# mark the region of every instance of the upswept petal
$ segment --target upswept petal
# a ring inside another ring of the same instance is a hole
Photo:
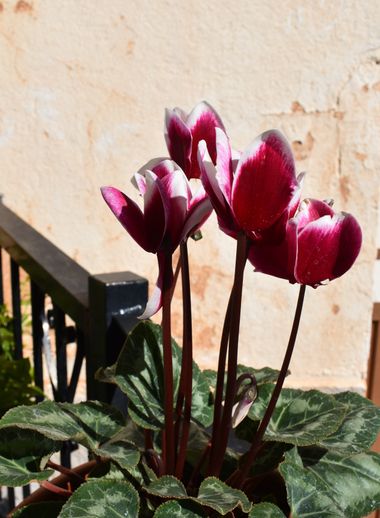
[[[301,173],[297,178],[298,185],[296,187],[294,191],[293,196],[288,206],[278,220],[270,227],[258,235],[254,235],[253,239],[268,242],[274,245],[280,244],[283,239],[285,234],[287,230],[287,225],[289,220],[294,217],[300,205],[301,189],[304,177],[304,173]]]
[[[297,224],[293,218],[287,222],[285,231],[281,241],[268,240],[258,241],[252,241],[249,252],[248,258],[251,263],[255,267],[255,271],[286,279],[293,283],[297,282],[294,276],[294,269],[297,247]]]
[[[324,201],[319,200],[315,199],[304,199],[301,204],[300,209],[296,217],[298,226],[298,232],[300,232],[307,224],[320,218],[327,215],[333,217],[335,213],[330,205]]]
[[[315,287],[319,286],[324,281],[331,280],[338,276],[342,275],[351,266],[358,253],[355,253],[353,258],[351,254],[347,269],[347,263],[339,266],[338,271],[339,275],[335,275],[336,268],[338,257],[342,257],[342,253],[340,249],[341,243],[342,230],[346,231],[345,241],[348,242],[346,234],[351,232],[351,225],[345,227],[344,220],[344,216],[338,215],[333,217],[327,215],[307,224],[298,234],[298,245],[296,262],[294,272],[297,282]],[[355,252],[359,251],[355,247]]]
[[[156,162],[157,163],[152,163],[152,167],[147,169],[149,169],[154,172],[154,173],[157,177],[161,179],[167,175],[171,175],[175,170],[179,169],[179,167],[174,161],[167,158],[165,158],[161,160]]]
[[[335,264],[332,270],[333,278],[337,278],[344,274],[348,270],[349,270],[355,261],[360,251],[362,242],[362,232],[360,226],[355,218],[351,214],[344,213],[337,214],[337,224],[339,228],[340,238],[338,253],[337,255]]]
[[[208,195],[204,188],[202,184],[198,184],[198,188],[194,195],[192,195],[190,201],[189,199],[189,203],[188,210],[191,210],[193,206],[197,204],[201,201],[206,198],[208,198]]]
[[[295,188],[294,189],[292,198],[287,208],[288,215],[288,219],[294,217],[298,209],[299,209],[301,197],[301,193],[304,181],[305,175],[306,173],[303,172],[298,175],[296,181],[297,179],[297,184]]]
[[[198,160],[201,173],[201,180],[204,188],[211,200],[214,207],[217,212],[224,212],[227,205],[227,203],[217,179],[217,171],[215,165],[213,164],[209,155],[205,141],[201,141],[199,144]]]
[[[183,119],[184,114],[177,109],[171,110],[167,109],[165,115],[165,138],[170,157],[187,173],[190,169],[190,161],[192,145],[192,139],[191,132]]]
[[[186,177],[181,169],[175,169],[172,173],[162,177],[157,183],[161,192],[164,203],[166,214],[167,228],[166,226],[165,246],[174,251],[180,242],[185,221],[186,221],[188,207],[191,196],[191,191]]]
[[[123,193],[114,187],[102,187],[101,190],[102,196],[113,213],[134,240],[145,250],[149,252],[154,252],[157,250],[152,250],[150,244],[146,238],[144,216],[142,212],[136,203]]]
[[[224,131],[219,128],[215,128],[216,136],[216,151],[217,149],[216,168],[217,172],[216,177],[220,188],[229,205],[231,204],[231,197],[233,178],[233,173],[231,149],[228,137]]]
[[[165,253],[158,252],[157,256],[159,272],[155,287],[151,296],[142,315],[137,318],[141,319],[141,320],[150,318],[161,309],[163,301],[162,297],[163,286],[165,275],[168,283],[172,284],[173,280],[173,273],[171,267],[168,267],[167,256]]]
[[[198,145],[201,140],[206,140],[208,151],[212,161],[215,165],[217,156],[215,128],[220,128],[224,130],[224,126],[218,114],[208,103],[203,101],[196,106],[189,115],[186,122],[187,126],[190,130],[192,136],[191,155],[191,169],[190,174],[186,171],[185,171],[188,178],[200,178],[200,171],[197,158],[198,152]]]
[[[185,239],[191,235],[198,230],[202,226],[212,213],[213,208],[210,201],[209,197],[207,196],[202,198],[198,198],[198,202],[192,203],[188,212],[186,221],[182,231],[181,240]]]
[[[188,116],[186,112],[182,109],[178,107],[175,107],[173,111],[182,121],[186,123]]]
[[[141,196],[144,196],[146,189],[146,185],[145,174],[139,173],[141,172],[136,172],[133,177],[132,176],[131,182],[138,190]]]
[[[198,158],[201,175],[202,184],[209,197],[218,219],[218,223],[221,229],[228,235],[235,238],[238,230],[231,209],[220,187],[216,177],[217,173],[216,168],[212,163],[205,149],[206,145],[204,141],[201,141],[199,145],[200,151]],[[204,153],[204,160],[201,158]]]
[[[156,175],[150,171],[146,171],[145,176],[146,188],[144,196],[144,224],[147,243],[151,249],[150,251],[157,252],[163,240],[167,226],[167,217],[164,206],[164,201],[162,193],[159,188],[159,184]]]
[[[145,178],[145,172],[148,170],[154,170],[155,167],[162,162],[168,158],[164,157],[158,157],[150,160],[141,167],[134,175],[131,180],[131,182],[139,191],[142,196],[145,194],[146,185]]]
[[[280,132],[272,130],[261,134],[243,154],[238,164],[234,180],[232,195],[232,207],[237,221],[242,228],[247,231],[259,232],[268,228],[279,218],[292,200],[297,184],[294,161],[290,146]]]

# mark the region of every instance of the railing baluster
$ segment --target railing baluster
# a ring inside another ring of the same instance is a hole
[[[7,494],[9,508],[12,509],[15,507],[15,492],[13,487],[8,487],[8,496]]]
[[[13,328],[14,337],[15,345],[15,354],[14,352],[15,359],[19,359],[23,357],[22,344],[22,332],[21,309],[20,286],[20,280],[19,267],[17,263],[11,258],[10,264],[11,266],[11,282],[12,304]]]
[[[42,326],[44,318],[44,308],[45,298],[44,294],[33,280],[31,280],[31,300],[32,322],[33,348],[33,353],[34,375],[36,385],[42,389],[44,388],[43,377],[43,363],[42,358],[43,336],[43,328]],[[42,401],[43,397],[38,397],[37,400]]]
[[[68,401],[73,402],[83,362],[85,349],[84,350],[85,344],[84,335],[82,331],[76,326],[76,345],[77,349],[73,367],[71,375],[70,383],[68,387]]]
[[[54,326],[55,332],[56,359],[57,373],[57,394],[59,401],[63,402],[68,401],[67,365],[66,333],[65,316],[64,312],[59,307],[53,303]],[[67,442],[63,444],[61,451],[61,462],[63,466],[70,467],[71,463],[71,444]]]
[[[57,374],[57,389],[59,401],[63,402],[68,400],[68,396],[67,391],[68,387],[67,382],[67,356],[65,334],[66,329],[65,322],[65,315],[61,309],[53,303],[54,326],[55,332],[56,360]]]

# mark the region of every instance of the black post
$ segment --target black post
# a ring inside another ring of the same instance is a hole
[[[101,367],[108,366],[115,362],[125,339],[125,331],[129,331],[138,322],[137,318],[145,309],[148,293],[148,284],[147,280],[130,272],[113,273],[89,276],[89,336],[86,341],[87,398],[110,402],[114,390],[112,386],[96,381],[94,377],[96,371]],[[115,318],[122,316],[124,322],[123,329],[118,325]]]
[[[23,355],[22,346],[22,322],[21,307],[20,284],[20,280],[19,267],[17,263],[11,258],[10,262],[11,270],[11,281],[12,303],[13,330],[15,346],[15,350],[14,355],[15,359],[21,359]]]
[[[33,280],[31,280],[31,298],[32,320],[33,351],[34,376],[36,385],[42,389],[44,388],[43,375],[43,362],[42,358],[43,340],[44,331],[43,326],[45,296],[43,292]],[[36,401],[40,401],[44,398],[38,396]]]

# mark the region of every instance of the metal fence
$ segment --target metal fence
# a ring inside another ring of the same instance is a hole
[[[110,401],[112,394],[112,386],[97,382],[93,375],[99,367],[112,364],[116,359],[126,335],[136,322],[136,317],[142,312],[147,300],[148,285],[146,280],[130,272],[112,273],[92,275],[60,250],[0,202],[0,304],[4,303],[4,292],[10,298],[16,358],[23,358],[22,301],[25,281],[29,284],[27,290],[29,301],[32,358],[35,384],[44,391],[48,391],[56,401],[73,402],[76,393],[79,379],[84,379],[87,399]],[[66,444],[61,453],[61,463],[70,467],[70,457],[75,445]],[[15,494],[13,488],[3,489],[2,496],[7,498],[9,507],[15,507]],[[29,486],[22,489],[25,497],[29,492]],[[72,352],[68,360],[68,347]]]

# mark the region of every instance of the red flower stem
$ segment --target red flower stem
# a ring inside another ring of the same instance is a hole
[[[176,266],[173,279],[171,293],[171,298],[173,298],[177,282],[180,270],[181,270],[181,256],[179,256]]]
[[[231,418],[233,405],[236,392],[237,363],[241,308],[241,304],[244,271],[247,258],[248,246],[247,236],[242,232],[238,235],[234,278],[232,302],[230,332],[228,354],[228,364],[226,390],[224,408],[220,426],[218,431],[219,437],[213,461],[210,467],[210,474],[214,476],[219,476],[227,446],[228,438],[231,425]]]
[[[174,442],[174,423],[173,400],[173,373],[172,358],[171,335],[171,309],[172,287],[172,255],[167,253],[166,257],[163,286],[162,326],[163,350],[164,378],[164,402],[165,424],[165,432],[163,435],[163,446],[165,474],[174,474],[175,455]]]
[[[145,429],[144,432],[144,438],[145,446],[145,450],[152,450],[154,449],[153,438],[152,430],[149,429]]]
[[[232,296],[233,292],[231,291],[226,312],[223,328],[219,354],[217,376],[215,394],[213,423],[212,428],[211,449],[209,466],[208,470],[210,471],[212,466],[215,461],[215,457],[217,449],[217,443],[219,436],[219,429],[222,411],[222,406],[224,386],[225,376],[225,367],[227,355],[230,329],[231,316]]]
[[[263,418],[255,435],[250,448],[245,458],[244,466],[239,470],[238,470],[234,478],[235,484],[234,482],[235,487],[242,487],[250,469],[262,444],[262,439],[269,423],[278,400],[290,363],[295,344],[301,316],[306,287],[305,285],[301,285],[300,288],[295,314],[287,348],[278,378],[269,403]]]
[[[49,491],[65,498],[69,497],[73,494],[71,490],[62,488],[52,483],[47,480],[46,480],[42,482],[41,481],[40,486]]]
[[[181,258],[183,313],[183,337],[182,360],[180,380],[176,411],[177,413],[176,429],[177,435],[176,440],[179,440],[179,432],[183,402],[184,402],[184,414],[182,422],[182,428],[178,456],[175,473],[177,478],[181,480],[186,457],[187,446],[190,428],[192,397],[192,372],[193,350],[192,325],[191,296],[189,266],[187,242],[185,241],[180,244]]]
[[[71,469],[55,463],[53,461],[49,460],[46,465],[46,466],[70,477],[75,479],[81,483],[85,482],[85,480],[82,476]]]

